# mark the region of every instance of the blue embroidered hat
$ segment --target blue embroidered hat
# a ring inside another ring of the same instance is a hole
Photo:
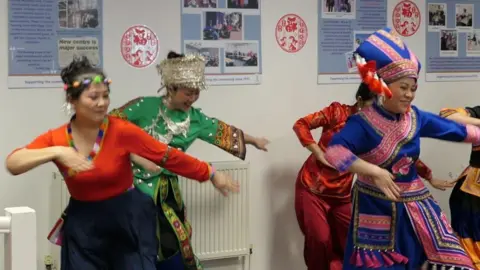
[[[386,27],[375,32],[362,42],[355,52],[356,54],[362,58],[359,62],[367,63],[375,60],[375,70],[378,75],[384,82],[388,84],[404,77],[409,77],[417,79],[421,68],[421,64],[419,60],[415,55],[392,29],[388,27]]]

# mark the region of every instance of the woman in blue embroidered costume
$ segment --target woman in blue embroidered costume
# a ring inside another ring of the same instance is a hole
[[[450,141],[480,144],[480,129],[470,125],[465,126],[411,106],[416,91],[418,74],[421,66],[418,59],[390,28],[384,28],[370,35],[356,50],[357,65],[363,81],[378,95],[377,100],[373,105],[350,117],[345,126],[332,140],[325,152],[325,159],[340,171],[349,171],[358,175],[358,179],[352,191],[353,203],[352,216],[344,259],[344,269],[418,269],[423,266],[434,269],[474,269],[471,261],[464,251],[442,211],[419,177],[415,165],[420,153],[420,137],[427,137]]]

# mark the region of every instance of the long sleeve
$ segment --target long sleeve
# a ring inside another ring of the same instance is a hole
[[[419,176],[427,180],[432,180],[432,171],[424,162],[419,159],[418,159],[415,164],[416,169]]]
[[[211,168],[206,162],[201,161],[156,140],[143,130],[131,123],[122,121],[119,125],[120,130],[119,147],[123,147],[129,152],[145,158],[176,174],[180,175],[184,177],[204,182],[210,178]]]
[[[345,126],[339,133],[335,134],[325,152],[325,157],[328,162],[339,171],[343,172],[347,171],[352,164],[358,159],[357,155],[363,153],[367,152],[370,145],[369,140],[374,139],[368,137],[368,133],[362,125],[359,116],[355,114],[355,116],[350,117]]]
[[[331,120],[338,108],[342,108],[341,104],[337,102],[333,102],[333,103],[319,111],[308,115],[297,120],[293,125],[293,129],[297,136],[300,142],[304,147],[314,143],[316,143],[311,133],[311,130],[316,129],[320,127],[326,127],[330,125]]]
[[[17,151],[23,148],[30,149],[41,149],[53,146],[53,137],[52,132],[50,129],[49,131],[42,134],[36,138],[31,142],[24,147],[15,149],[7,156],[10,156]]]
[[[422,111],[417,108],[413,106],[414,110],[416,111],[420,126],[420,136],[425,137],[434,138],[446,141],[459,142],[464,142],[471,143],[474,145],[480,145],[480,128],[470,125],[464,125],[460,124],[448,119],[443,118],[437,115],[433,114],[429,112]]]
[[[244,161],[246,154],[246,144],[243,131],[218,119],[209,117],[204,114],[198,109],[194,109],[194,113],[192,115],[199,123],[198,127],[200,128],[198,138],[210,144],[214,145],[240,159]]]
[[[465,116],[469,116],[469,114],[466,109],[462,108],[442,108],[440,112],[440,117],[445,118],[453,114],[458,113],[459,113]]]
[[[462,115],[467,116],[474,118],[480,119],[480,106],[475,106],[475,107],[455,108],[445,108],[440,111],[440,116],[444,118],[445,118],[453,114],[458,113]]]

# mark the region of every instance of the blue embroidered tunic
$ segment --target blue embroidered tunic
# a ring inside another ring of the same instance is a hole
[[[393,115],[375,103],[372,106],[350,117],[345,127],[334,136],[325,153],[327,161],[340,171],[346,171],[359,158],[386,169],[396,176],[395,181],[402,191],[400,202],[392,202],[376,187],[371,178],[359,175],[352,191],[354,205],[344,261],[344,269],[417,269],[427,261],[430,266],[445,267],[453,269],[474,269],[471,261],[462,248],[443,212],[419,177],[414,164],[420,154],[420,136],[456,142],[468,142],[476,144],[480,142],[480,130],[473,126],[464,126],[427,112],[422,111],[415,107],[405,114]]]

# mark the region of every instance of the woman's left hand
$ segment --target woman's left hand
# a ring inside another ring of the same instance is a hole
[[[263,137],[257,137],[255,140],[253,145],[258,149],[263,151],[267,151],[269,150],[265,147],[271,142],[269,140]]]
[[[433,179],[429,181],[432,186],[433,187],[440,190],[444,191],[449,188],[452,188],[455,184],[456,183],[455,181],[451,182],[447,180],[442,180],[433,178]]]

